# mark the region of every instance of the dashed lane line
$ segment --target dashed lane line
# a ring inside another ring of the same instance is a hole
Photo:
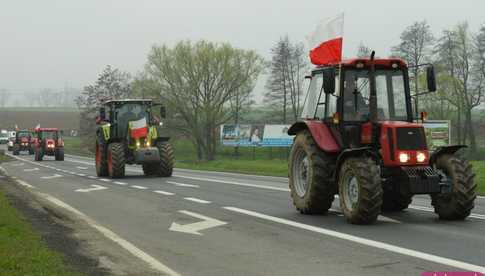
[[[121,186],[127,185],[127,183],[118,181],[113,181],[115,182],[111,182],[118,185],[123,185]]]
[[[148,189],[147,188],[147,187],[136,185],[131,185],[130,187],[137,189],[144,190]]]
[[[167,183],[172,184],[176,186],[183,187],[187,187],[198,188],[201,186],[193,184],[188,184],[182,183],[171,181],[167,181]]]
[[[160,190],[155,190],[154,193],[163,194],[161,195],[166,195],[170,196],[171,195],[176,195],[173,193]]]
[[[225,184],[242,186],[249,187],[265,189],[270,190],[283,191],[288,192],[291,191],[287,188],[283,188],[265,185],[250,184],[241,182],[230,181],[214,179],[212,178],[206,178],[196,177],[184,176],[177,174],[176,177],[189,179],[194,180],[205,181],[219,183]]]
[[[485,267],[464,262],[427,253],[401,247],[386,243],[368,239],[348,234],[327,229],[297,222],[252,211],[238,208],[236,207],[222,207],[223,209],[272,222],[310,231],[332,237],[360,244],[388,251],[424,260],[444,265],[450,266],[469,271],[473,271],[485,273]]]
[[[201,199],[190,197],[186,197],[183,199],[190,201],[203,204],[209,204],[212,202],[210,201],[209,201]]]
[[[38,168],[31,168],[29,169],[25,169],[22,171],[26,172],[30,172],[37,171],[40,169]]]

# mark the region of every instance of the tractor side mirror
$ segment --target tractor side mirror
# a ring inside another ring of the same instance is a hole
[[[427,67],[426,74],[428,91],[433,92],[434,92],[437,90],[436,83],[436,77],[434,69],[435,68],[431,65],[432,66]]]
[[[160,109],[160,115],[162,119],[165,119],[166,117],[166,111],[165,106],[161,106]]]
[[[323,71],[323,81],[324,92],[327,94],[334,94],[335,92],[335,79],[336,75],[335,68],[328,68]]]

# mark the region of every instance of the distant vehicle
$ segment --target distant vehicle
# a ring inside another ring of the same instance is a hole
[[[10,137],[8,142],[7,145],[7,150],[9,151],[13,151],[13,147],[15,139],[15,135],[14,137]]]
[[[113,178],[125,177],[125,164],[138,164],[142,165],[144,174],[153,176],[168,177],[172,175],[174,160],[174,155],[172,147],[168,142],[169,138],[163,135],[159,120],[153,113],[153,107],[157,105],[150,100],[145,99],[125,100],[108,101],[100,108],[97,120],[98,128],[96,134],[97,139],[96,144],[96,170],[98,176],[109,176]],[[161,106],[160,111],[161,118],[165,118],[165,108]]]
[[[1,130],[0,133],[0,144],[7,144],[9,140],[9,135],[7,130]]]
[[[29,155],[34,153],[33,144],[33,140],[31,132],[28,130],[21,130],[16,132],[15,138],[13,142],[13,154],[15,155],[19,155],[20,151],[28,151]]]
[[[16,131],[8,131],[9,135],[9,138],[15,138],[16,134]]]
[[[61,136],[61,132],[56,128],[36,128],[35,131],[34,143],[35,161],[42,161],[45,154],[46,155],[51,156],[55,156],[56,161],[64,161],[64,142]]]

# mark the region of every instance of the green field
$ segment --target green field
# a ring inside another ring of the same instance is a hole
[[[481,195],[485,195],[485,161],[472,161],[474,172],[476,173],[476,177],[475,180],[478,184],[478,193]]]

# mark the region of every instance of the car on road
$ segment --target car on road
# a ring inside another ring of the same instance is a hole
[[[0,135],[0,144],[7,144],[9,140],[9,135],[7,130],[1,130]]]

